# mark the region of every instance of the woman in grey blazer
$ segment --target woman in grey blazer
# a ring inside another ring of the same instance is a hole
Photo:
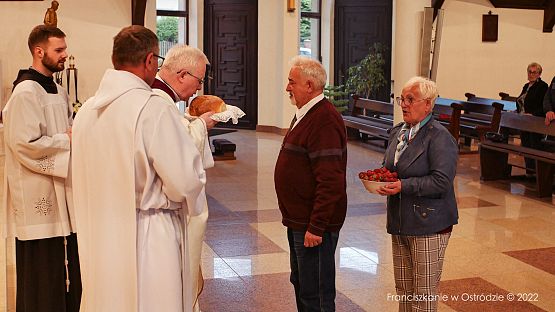
[[[413,77],[407,82],[402,91],[402,95],[396,99],[402,109],[404,121],[391,129],[388,146],[384,158],[384,166],[391,171],[397,172],[399,180],[384,186],[378,191],[381,195],[387,195],[387,232],[391,234],[395,281],[399,304],[399,311],[436,311],[438,298],[437,291],[441,275],[445,252],[453,226],[458,223],[458,212],[453,183],[458,159],[458,145],[447,129],[432,117],[432,109],[438,94],[437,88],[434,82],[421,77]]]

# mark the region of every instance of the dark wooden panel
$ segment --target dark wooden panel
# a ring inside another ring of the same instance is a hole
[[[438,12],[441,8],[445,0],[432,0],[432,6],[434,9],[434,21],[437,16],[438,14]]]
[[[347,78],[348,68],[358,63],[368,53],[368,49],[376,43],[380,43],[387,47],[386,60],[384,71],[386,81],[391,81],[391,56],[392,16],[392,5],[391,1],[381,0],[368,1],[354,0],[337,0],[335,10],[335,24],[334,28],[335,36],[335,59],[334,57],[335,71],[334,76],[336,85],[345,83]],[[389,95],[391,88],[389,83],[379,91],[376,99],[388,102],[390,101]]]
[[[205,51],[211,63],[211,74],[214,79],[205,86],[205,93],[220,96],[229,104],[234,105],[245,111],[246,116],[239,120],[239,124],[235,126],[226,124],[225,126],[252,129],[256,129],[258,108],[257,97],[257,1],[249,0],[210,0],[205,3],[205,36],[204,41]]]
[[[553,32],[553,28],[555,25],[555,0],[548,0],[548,2],[544,11],[544,19],[543,32],[549,32],[549,33]]]
[[[489,14],[485,14],[483,15],[482,24],[482,41],[485,42],[496,42],[498,39],[498,15],[496,14],[491,14],[491,10]]]
[[[144,20],[145,16],[146,4],[147,0],[132,0],[132,24],[135,25],[139,25],[144,26]]]
[[[547,1],[545,0],[490,0],[490,2],[495,6],[493,7],[502,8],[508,8],[529,9],[543,9],[545,6]]]

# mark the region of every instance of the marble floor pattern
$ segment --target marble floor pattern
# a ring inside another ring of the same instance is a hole
[[[555,206],[552,198],[539,199],[534,196],[534,184],[526,180],[481,182],[479,178],[479,163],[478,154],[461,154],[455,183],[460,216],[459,224],[455,226],[447,249],[440,291],[439,311],[555,311]],[[227,139],[237,144],[236,161],[216,161],[216,166],[208,171],[207,193],[210,213],[203,251],[202,264],[205,283],[200,302],[203,311],[245,312],[250,311],[296,311],[293,288],[289,282],[289,252],[285,229],[282,225],[273,183],[273,170],[283,137],[274,134],[243,130],[217,137]],[[393,274],[390,237],[385,231],[386,210],[384,198],[367,192],[358,180],[358,171],[380,167],[384,151],[377,145],[350,142],[348,148],[348,173],[347,180],[349,205],[346,221],[341,231],[336,254],[337,311],[397,311]],[[13,311],[13,269],[9,245],[7,256],[4,256],[5,244],[1,242],[0,265],[8,270],[0,272],[0,283],[4,283],[7,273],[7,290],[0,292],[0,311]]]

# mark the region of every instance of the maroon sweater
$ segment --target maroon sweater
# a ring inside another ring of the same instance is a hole
[[[283,216],[282,223],[286,226],[295,230],[309,231],[313,234],[320,236],[326,231],[333,232],[339,231],[345,219],[347,206],[346,183],[346,165],[347,161],[346,132],[342,117],[328,100],[324,99],[311,108],[295,127],[285,137],[276,164],[274,178],[279,207]]]

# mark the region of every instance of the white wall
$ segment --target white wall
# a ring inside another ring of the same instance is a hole
[[[259,13],[258,20],[258,125],[271,126],[282,128],[288,128],[296,108],[291,104],[285,91],[289,70],[289,60],[298,53],[299,34],[298,30],[299,16],[299,2],[294,13],[286,12],[286,1],[276,0],[260,0],[258,8]]]
[[[203,50],[203,37],[204,32],[203,28],[204,18],[204,0],[190,0],[189,5],[190,14],[189,17],[189,45]]]
[[[392,69],[393,91],[395,96],[399,96],[403,86],[407,80],[418,74],[419,70],[422,32],[422,20],[424,7],[430,7],[430,0],[395,0],[393,8],[393,28],[392,51]],[[395,106],[395,110],[394,117],[395,123],[402,121],[401,107]]]
[[[321,53],[322,57],[322,64],[326,69],[328,73],[328,84],[333,86],[334,82],[333,78],[334,66],[333,62],[334,54],[334,10],[335,0],[322,0],[322,7],[321,18],[322,26],[321,43],[322,49]],[[324,47],[330,47],[328,49]]]
[[[534,61],[540,63],[543,68],[542,78],[549,83],[555,72],[555,33],[543,33],[543,11],[537,10],[505,9],[494,8],[488,0],[448,0],[444,2],[445,15],[437,81],[441,97],[464,99],[464,92],[471,92],[483,97],[498,98],[499,91],[504,91],[512,95],[518,95],[527,79],[526,68],[528,64]],[[490,10],[499,16],[498,42],[481,42],[482,26],[482,16]]]
[[[113,38],[121,28],[131,24],[131,0],[73,0],[71,1],[60,1],[60,5],[57,11],[58,26],[67,34],[68,54],[73,55],[78,69],[79,97],[82,102],[95,93],[105,69],[112,67],[110,58]],[[24,1],[20,2],[12,1],[0,1],[0,29],[2,29],[0,44],[0,72],[2,93],[5,100],[8,96],[19,69],[26,68],[31,65],[32,59],[27,46],[27,40],[29,33],[33,27],[43,22],[44,14],[50,5],[50,1]],[[155,26],[153,0],[148,0],[147,5],[146,24],[151,27]]]
[[[437,81],[441,96],[462,99],[465,93],[470,91],[481,96],[496,98],[499,91],[504,91],[516,96],[526,80],[526,65],[534,60],[544,67],[543,79],[549,82],[555,73],[555,33],[542,33],[543,11],[492,8],[488,0],[446,0],[443,6],[445,16],[439,61]],[[74,55],[79,73],[79,95],[81,102],[93,95],[106,68],[111,68],[110,57],[113,37],[121,28],[131,23],[131,0],[75,0],[61,2],[58,12],[59,27],[67,33],[68,52]],[[287,128],[294,111],[284,90],[286,86],[290,59],[297,54],[298,46],[299,0],[295,13],[286,12],[286,0],[259,0],[258,33],[258,125]],[[45,11],[50,5],[50,1],[0,1],[0,27],[3,31],[0,43],[0,102],[6,99],[19,69],[28,67],[32,62],[26,43],[29,31],[36,25],[42,23]],[[404,83],[418,72],[423,8],[430,5],[431,0],[394,0],[393,17],[392,78],[394,82],[394,93],[398,95]],[[324,65],[332,74],[333,66],[333,0],[323,0],[322,56]],[[203,0],[191,0],[190,40],[192,46],[202,47]],[[494,43],[481,43],[481,17],[490,10],[499,15],[499,41]],[[147,0],[146,26],[152,29],[155,27],[155,0]]]

